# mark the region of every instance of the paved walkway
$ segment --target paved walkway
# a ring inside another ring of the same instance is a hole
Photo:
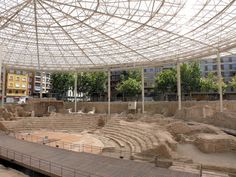
[[[46,174],[58,176],[71,177],[198,177],[198,175],[189,173],[175,171],[162,168],[154,167],[154,165],[149,163],[137,162],[129,160],[116,159],[114,158],[97,155],[86,153],[80,153],[47,146],[20,140],[18,140],[12,137],[4,135],[0,135],[0,155],[2,158],[6,158],[14,160],[15,162],[24,166],[40,172]]]

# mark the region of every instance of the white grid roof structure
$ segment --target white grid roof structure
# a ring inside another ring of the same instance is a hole
[[[84,70],[88,69],[95,70],[117,67],[121,67],[148,66],[187,60],[198,59],[215,55],[218,51],[223,55],[228,55],[235,52],[236,44],[236,4],[235,0],[0,0],[0,44],[2,47],[3,64],[10,66],[32,69],[49,70]]]

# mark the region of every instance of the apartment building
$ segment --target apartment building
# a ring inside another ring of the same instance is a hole
[[[28,75],[13,74],[9,73],[7,75],[6,95],[6,96],[15,97],[29,96],[28,95]]]
[[[221,59],[221,70],[222,78],[223,76],[225,82],[229,82],[234,75],[235,77],[236,71],[236,55],[231,55],[233,56],[229,56],[223,57]],[[200,65],[202,76],[208,76],[206,75],[210,72],[217,72],[217,63],[216,59],[207,59],[209,60],[204,60],[200,62]]]
[[[156,75],[162,71],[175,67],[175,65],[173,64],[157,67],[144,68],[144,81],[145,95],[148,96],[152,94],[155,84],[155,79]],[[236,55],[233,55],[229,56],[221,57],[221,64],[222,76],[225,82],[228,83],[231,79],[232,77],[236,75]],[[206,76],[210,72],[217,72],[217,63],[216,59],[208,59],[200,61],[200,67],[202,76]],[[121,71],[116,71],[111,73],[111,89],[113,93],[116,93],[116,89],[115,91],[116,86],[120,81],[120,77]],[[229,87],[227,91],[234,91],[234,89]]]
[[[40,93],[41,85],[41,78],[42,80],[42,93],[49,93],[49,92],[51,88],[51,74],[46,72],[43,72],[41,77],[41,73],[39,72],[35,72],[34,83],[34,94],[38,94]]]
[[[7,69],[6,72],[6,96],[9,97],[18,97],[27,96],[31,96],[33,92],[33,83],[34,73],[33,71],[29,71],[14,69]]]

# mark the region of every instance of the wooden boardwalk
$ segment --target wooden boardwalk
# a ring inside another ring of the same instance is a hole
[[[20,140],[18,140],[12,137],[4,135],[0,135],[0,157],[4,159],[9,160],[25,167],[42,173],[49,176],[77,177],[198,177],[199,175],[188,173],[175,171],[162,168],[155,167],[154,164],[119,159],[86,153],[80,153],[56,148],[43,145]]]

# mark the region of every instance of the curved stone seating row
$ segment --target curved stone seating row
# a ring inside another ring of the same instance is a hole
[[[126,135],[126,134],[114,132],[112,131],[104,131],[104,134],[105,136],[108,135],[110,136],[111,135],[115,138],[119,138],[119,139],[124,141],[127,145],[128,143],[130,147],[132,151],[133,152],[137,152],[137,153],[142,151],[142,148],[140,144],[137,140],[134,139],[129,136]]]
[[[140,135],[132,133],[128,131],[123,131],[119,129],[107,129],[102,131],[106,134],[117,133],[135,141],[135,145],[136,143],[141,149],[142,150],[148,149],[150,148],[144,138],[143,140],[143,137],[140,137]]]
[[[158,144],[158,139],[152,134],[148,132],[144,132],[142,129],[135,128],[137,129],[133,128],[129,127],[130,126],[125,126],[125,129],[124,126],[118,125],[120,126],[109,126],[109,130],[125,132],[126,134],[135,138],[141,139],[137,141],[144,142],[146,147],[146,148],[143,149],[149,149]]]
[[[155,135],[150,132],[146,130],[142,129],[142,127],[134,126],[131,124],[120,124],[119,120],[114,120],[116,121],[110,120],[106,125],[101,131],[104,135],[105,136],[109,138],[113,141],[117,143],[119,147],[126,146],[126,149],[130,149],[132,152],[137,153],[150,149],[154,148],[159,144],[159,140]]]
[[[80,132],[87,129],[96,129],[97,127],[97,119],[95,118],[65,118],[62,117],[58,118],[30,118],[19,120],[15,123],[15,126],[11,126],[10,130],[14,131],[18,131],[37,130],[43,129],[54,130],[60,130],[71,131]]]
[[[120,150],[128,151],[132,152],[135,151],[135,146],[133,145],[129,142],[124,140],[123,137],[117,136],[119,135],[109,134],[110,135],[106,134],[107,135],[103,135],[108,138],[114,142],[119,146],[119,149],[116,150]]]
[[[161,131],[158,130],[150,132],[146,131],[147,132],[143,133],[145,131],[136,125],[128,124],[128,126],[125,126],[127,131],[129,128],[132,131],[140,133],[145,135],[145,138],[150,140],[153,144],[152,144],[154,147],[159,145],[157,144],[167,144],[172,150],[176,150],[177,146],[177,142],[172,138],[171,139],[172,135],[169,132],[165,131]],[[118,125],[120,124],[117,120],[112,126],[114,125],[120,127],[121,127],[125,125]],[[161,133],[161,135],[160,136],[160,131]]]
[[[120,124],[120,121],[118,120],[112,120],[109,125],[109,128],[115,127],[118,128],[116,127],[123,129],[124,129],[124,125],[125,126],[125,130],[129,130],[133,132],[137,132],[138,134],[142,134],[145,139],[149,139],[148,141],[150,140],[153,144],[151,145],[155,146],[158,145],[159,138],[154,134],[154,133],[146,131],[145,132],[144,134],[144,129],[141,128],[135,125],[130,124],[126,125]]]

